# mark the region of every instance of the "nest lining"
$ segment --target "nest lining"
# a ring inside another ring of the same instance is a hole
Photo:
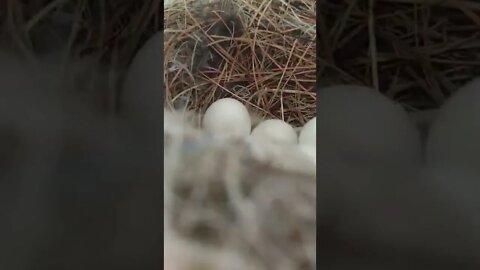
[[[301,126],[315,115],[316,91],[316,56],[315,1],[310,0],[294,1],[283,1],[234,0],[230,1],[178,1],[165,9],[165,74],[166,107],[174,107],[186,105],[188,109],[201,114],[215,100],[225,97],[233,97],[245,104],[253,114],[260,117],[281,119],[295,126]]]

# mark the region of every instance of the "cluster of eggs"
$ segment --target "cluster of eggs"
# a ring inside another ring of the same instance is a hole
[[[340,85],[323,88],[319,91],[319,106],[318,113],[323,116],[320,120],[319,129],[322,139],[317,147],[322,158],[330,158],[340,152],[344,155],[343,160],[354,153],[364,161],[371,161],[376,164],[397,164],[400,168],[419,166],[430,169],[434,167],[443,171],[450,167],[460,167],[464,170],[480,172],[480,144],[478,140],[480,129],[478,118],[480,111],[480,78],[471,81],[461,88],[444,103],[430,122],[426,132],[426,138],[422,139],[419,128],[402,106],[375,90],[367,87],[351,85]]]
[[[252,122],[248,111],[242,103],[232,98],[225,98],[215,101],[207,110],[203,119],[203,126],[206,131],[221,136],[248,137],[257,140],[269,141],[276,144],[295,145],[309,157],[315,161],[316,145],[316,119],[314,118],[307,122],[298,135],[291,125],[281,120],[275,119],[266,120],[258,125],[252,130]],[[128,101],[126,110],[138,117],[137,119],[147,119],[157,124],[157,116],[160,109],[158,105],[162,103],[162,94],[158,86],[163,84],[162,78],[159,73],[163,69],[164,57],[161,49],[164,41],[163,31],[159,31],[149,39],[143,47],[138,51],[131,64],[124,83],[124,99]]]
[[[224,98],[216,101],[209,106],[204,115],[202,124],[204,129],[210,133],[222,136],[242,138],[249,137],[255,140],[286,146],[298,145],[299,149],[315,161],[316,135],[316,118],[310,119],[303,127],[298,135],[292,126],[284,121],[279,119],[269,119],[262,122],[257,125],[252,129],[252,121],[249,113],[245,106],[237,100],[232,98]]]

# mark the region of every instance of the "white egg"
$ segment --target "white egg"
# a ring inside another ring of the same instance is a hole
[[[150,38],[140,49],[133,59],[127,73],[123,87],[123,100],[126,113],[134,116],[135,120],[148,121],[152,121],[157,125],[161,125],[161,116],[163,108],[163,57],[163,31],[159,31]]]
[[[427,140],[426,153],[427,162],[432,165],[443,167],[453,166],[458,168],[462,167],[468,170],[473,169],[480,173],[480,77],[461,88],[449,99],[445,103],[440,109],[430,129],[429,135]]]
[[[164,0],[164,9],[169,8],[175,1],[173,0]]]
[[[305,145],[316,146],[316,117],[314,117],[305,124],[300,133],[299,138],[299,144]]]
[[[381,167],[387,164],[398,167],[408,164],[420,164],[422,156],[422,148],[419,133],[402,107],[373,89],[360,86],[346,85],[323,88],[319,90],[318,119],[318,151],[323,158],[328,159],[334,158],[350,162],[360,167],[367,164]]]
[[[252,137],[257,139],[270,141],[270,142],[278,144],[296,144],[298,140],[297,135],[295,131],[291,125],[281,120],[277,119],[270,119],[262,122],[256,126],[252,132]]]
[[[240,102],[232,98],[223,98],[212,103],[205,113],[203,120],[203,129],[212,133],[224,136],[243,137],[249,135],[251,130],[251,119],[249,113],[244,105]]]
[[[299,144],[298,146],[301,152],[303,153],[315,163],[316,163],[316,147],[314,146],[302,144]]]

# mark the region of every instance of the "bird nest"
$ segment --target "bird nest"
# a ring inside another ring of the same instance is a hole
[[[439,108],[446,99],[460,87],[473,78],[480,76],[479,54],[480,2],[468,0],[451,1],[433,0],[407,0],[349,1],[319,0],[318,26],[319,34],[318,39],[319,85],[343,84],[345,83],[370,86],[399,102],[407,109],[413,111],[422,111]]]
[[[215,100],[225,97],[232,97],[244,103],[255,116],[281,119],[295,126],[301,126],[315,115],[316,105],[316,6],[314,0],[274,1],[244,0],[218,1],[175,1],[164,9],[165,30],[164,50],[165,54],[164,67],[164,77],[166,96],[165,101],[167,106],[173,107],[184,106],[201,114]]]

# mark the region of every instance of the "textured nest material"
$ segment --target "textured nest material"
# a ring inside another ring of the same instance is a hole
[[[165,196],[165,269],[174,270],[192,270],[196,269],[213,270],[307,270],[316,269],[316,197],[315,164],[295,147],[281,147],[264,143],[258,144],[241,140],[224,140],[213,138],[199,130],[182,125],[182,119],[177,116],[166,113],[165,122],[165,170],[164,174]]]
[[[301,126],[315,115],[316,105],[316,6],[314,0],[290,0],[268,1],[251,0],[209,1],[187,0],[177,1],[165,8],[165,41],[164,45],[165,55],[165,79],[166,105],[173,107],[184,106],[201,114],[214,101],[223,97],[233,97],[244,103],[253,114],[260,117],[283,119],[294,126]]]
[[[453,92],[473,78],[480,76],[480,3],[475,0],[361,0],[342,1],[332,0],[320,0],[319,4],[318,22],[319,86],[346,83],[371,86],[404,105],[408,110],[421,111],[438,108]]]

